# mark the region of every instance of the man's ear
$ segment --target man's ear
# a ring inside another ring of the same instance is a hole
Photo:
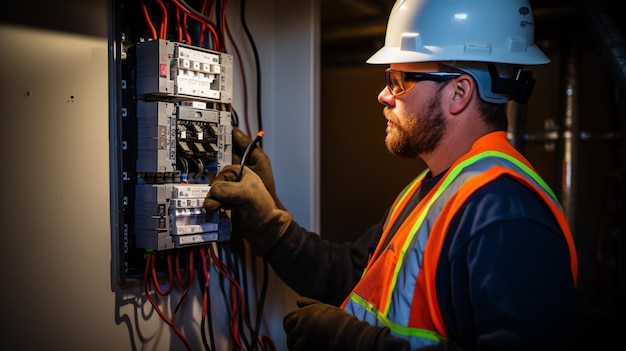
[[[451,114],[457,114],[464,110],[469,104],[473,97],[476,92],[476,86],[473,80],[470,76],[464,74],[456,78],[454,82],[453,81],[454,87],[454,94],[453,94],[449,109]]]

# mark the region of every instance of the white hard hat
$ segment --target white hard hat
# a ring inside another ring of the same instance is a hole
[[[456,0],[398,0],[392,8],[387,27],[384,47],[366,61],[375,64],[435,61],[474,61],[517,64],[524,65],[544,64],[550,61],[534,43],[534,17],[528,0],[482,0],[478,1]]]
[[[490,76],[486,65],[476,66],[475,62],[481,62],[518,66],[544,64],[551,62],[534,43],[534,18],[529,0],[482,0],[478,1],[458,0],[397,0],[391,11],[387,27],[384,46],[366,61],[371,64],[382,64],[439,61],[456,62],[455,67],[464,71],[462,62],[468,62],[471,70],[465,70],[478,81],[481,98],[487,101],[499,103],[508,101],[508,95],[490,91]]]

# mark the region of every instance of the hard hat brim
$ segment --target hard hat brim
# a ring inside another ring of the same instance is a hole
[[[393,47],[385,46],[372,55],[366,62],[369,64],[383,64],[400,63],[423,62],[450,61],[469,61],[482,62],[505,63],[512,63],[520,65],[533,65],[548,64],[550,60],[537,46],[533,45],[526,48],[526,52],[520,53],[513,53],[501,51],[491,51],[486,54],[484,52],[473,54],[467,52],[463,46],[441,48],[439,47],[422,47],[420,51],[403,51],[398,47]]]

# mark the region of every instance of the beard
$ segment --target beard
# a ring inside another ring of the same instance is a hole
[[[401,121],[396,115],[393,110],[388,107],[384,107],[384,116],[394,124],[388,127],[386,131],[385,143],[390,153],[397,156],[412,158],[417,158],[419,155],[432,152],[439,144],[446,130],[446,126],[444,117],[440,107],[440,100],[439,93],[433,97],[426,109],[421,109],[428,113],[418,113],[412,112],[406,115]]]

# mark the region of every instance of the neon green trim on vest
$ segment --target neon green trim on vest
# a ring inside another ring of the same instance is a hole
[[[438,342],[445,340],[445,338],[433,331],[424,329],[414,328],[398,325],[390,320],[367,301],[356,294],[352,293],[351,296],[351,301],[359,305],[376,317],[378,321],[396,334],[411,337],[417,337]]]
[[[552,190],[544,180],[535,172],[533,170],[517,159],[507,154],[501,152],[495,151],[486,151],[467,160],[468,161],[478,157],[485,156],[492,156],[506,159],[507,160],[514,164],[522,170],[536,182],[552,199],[557,205],[561,206],[556,196]]]

